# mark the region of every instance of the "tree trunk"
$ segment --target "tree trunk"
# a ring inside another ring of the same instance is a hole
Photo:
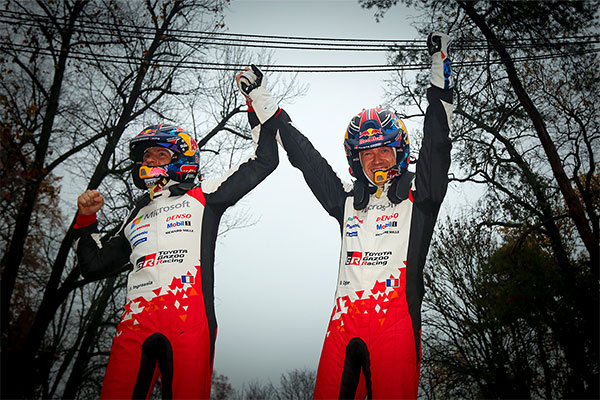
[[[71,246],[75,237],[73,229],[74,219],[71,227],[62,242],[58,255],[52,268],[52,273],[47,285],[39,308],[30,331],[26,334],[18,353],[4,361],[2,366],[11,366],[11,377],[3,387],[3,394],[7,394],[13,398],[31,398],[37,389],[39,381],[47,380],[49,371],[44,368],[41,359],[35,358],[41,347],[45,333],[57,310],[70,292],[76,288],[74,283],[79,275],[78,270],[73,270],[60,288],[60,280],[63,273]],[[161,27],[156,31],[151,45],[144,53],[143,59],[139,66],[137,75],[117,123],[114,127],[97,166],[90,180],[88,188],[97,188],[109,172],[108,165],[118,143],[128,124],[132,119],[135,106],[142,92],[143,84],[151,62],[158,48],[165,40],[164,33],[173,19],[184,6],[178,1],[163,22]],[[35,371],[35,382],[31,382],[27,377],[31,377],[31,370]],[[20,262],[16,263],[15,278]],[[22,258],[23,245],[20,245]]]
[[[472,2],[458,1],[459,5],[476,25],[499,54],[506,69],[510,83],[522,106],[530,118],[550,164],[561,193],[566,203],[571,218],[584,245],[589,253],[592,274],[591,278],[597,283],[600,267],[600,245],[597,237],[593,232],[580,199],[575,192],[566,174],[556,148],[548,132],[544,120],[522,84],[509,53],[487,23],[484,16],[479,15]],[[559,327],[556,332],[558,338],[565,352],[565,356],[571,368],[564,395],[568,397],[592,396],[597,395],[597,376],[591,370],[591,364],[597,363],[598,347],[598,295],[597,288],[590,294],[590,298],[582,298],[581,293],[571,293],[570,287],[562,292],[568,295],[568,299],[576,309],[577,313],[587,322],[585,331],[578,335],[573,335],[572,330],[578,328],[569,326]],[[587,354],[589,348],[592,354]]]
[[[94,305],[94,309],[89,319],[89,322],[86,328],[86,332],[83,338],[70,375],[63,393],[62,398],[67,399],[74,399],[76,396],[83,380],[85,371],[87,367],[90,357],[89,351],[98,334],[98,327],[102,324],[103,320],[104,311],[113,292],[115,283],[117,276],[112,276],[107,279],[106,285]]]
[[[569,213],[584,244],[590,255],[590,261],[596,277],[600,268],[600,245],[591,228],[580,200],[574,190],[564,170],[561,159],[549,134],[545,123],[540,113],[526,91],[518,75],[511,57],[505,47],[488,25],[484,17],[478,14],[473,2],[458,1],[458,3],[477,26],[499,54],[506,69],[509,80],[518,99],[530,118],[550,164],[554,175],[567,206]]]
[[[55,69],[53,80],[48,99],[48,103],[42,124],[40,139],[36,146],[35,159],[30,168],[35,173],[35,178],[28,182],[25,194],[18,213],[12,238],[7,252],[2,259],[1,263],[2,275],[0,286],[1,293],[0,316],[0,321],[2,336],[6,334],[9,324],[9,309],[18,271],[23,257],[26,239],[31,218],[39,189],[47,173],[44,169],[45,161],[56,115],[58,108],[67,60],[69,56],[70,44],[74,31],[74,25],[86,4],[86,1],[77,1],[73,6],[66,29],[61,32],[61,49]]]

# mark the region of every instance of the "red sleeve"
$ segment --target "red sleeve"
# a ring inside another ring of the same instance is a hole
[[[74,226],[75,229],[80,229],[91,225],[97,221],[97,217],[95,213],[90,215],[86,215],[78,214],[77,217],[76,222]]]

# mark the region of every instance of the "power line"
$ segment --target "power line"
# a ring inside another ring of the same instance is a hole
[[[329,51],[412,51],[423,50],[426,46],[422,40],[360,39],[262,35],[199,31],[179,29],[169,29],[167,35],[174,40],[189,45],[195,43],[207,45],[204,41],[210,40],[212,45],[225,45],[230,46],[294,50]],[[91,21],[75,23],[75,26],[80,33],[114,36],[116,31],[122,39],[148,39],[155,36],[153,28],[124,24],[105,23],[98,24]],[[600,43],[600,35],[581,35],[560,37],[544,39],[517,39],[505,40],[503,43],[506,48],[515,48],[534,47],[543,45],[557,47]],[[32,20],[36,17],[38,21],[51,23],[51,19],[47,16],[8,11],[0,11],[0,22],[13,23],[15,18],[24,26],[37,26],[37,22]],[[469,41],[453,42],[453,48],[463,50],[494,49],[485,39],[474,39]],[[12,16],[13,20],[1,19],[3,14]]]
[[[422,70],[430,68],[430,63],[420,63],[416,64],[392,65],[385,64],[373,65],[265,65],[258,64],[257,66],[271,72],[380,72]],[[170,59],[154,61],[149,66],[153,67],[178,68],[202,70],[239,71],[247,66],[246,64],[230,63],[206,62]],[[143,61],[143,59],[127,56],[100,54],[75,50],[70,50],[70,58],[84,62],[126,64],[131,65]],[[553,53],[535,56],[512,57],[512,62],[522,62],[569,57],[573,55],[580,55],[600,53],[600,49],[588,49],[567,54],[563,53]],[[10,50],[16,53],[52,55],[50,49],[32,49],[26,45],[12,44],[1,47],[3,51]],[[503,63],[503,59],[494,59],[492,60],[458,61],[453,63],[453,68],[470,67],[478,67]]]
[[[291,36],[257,35],[199,31],[179,29],[170,29],[162,40],[182,43],[193,48],[198,45],[212,47],[233,46],[303,50],[351,51],[422,52],[427,47],[422,40],[387,40],[322,38]],[[584,35],[559,38],[506,41],[503,45],[507,48],[523,48],[543,45],[559,48],[560,53],[549,52],[539,56],[531,55],[511,58],[516,62],[520,62],[567,57],[572,55],[598,53],[598,49],[562,51],[560,47],[586,45],[600,43],[600,35]],[[121,46],[123,40],[148,40],[154,38],[156,31],[148,27],[114,23],[92,24],[81,21],[75,24],[76,32],[115,39],[110,40],[102,39],[103,44]],[[259,65],[263,68],[272,72],[373,72],[429,69],[429,64],[414,64],[398,65],[279,65],[273,66]],[[182,59],[170,59],[154,61],[149,65],[154,67],[181,68],[204,70],[238,71],[247,65],[204,62]],[[89,51],[82,51],[72,47],[69,51],[71,58],[83,62],[129,64],[145,61],[140,57],[131,57],[127,55],[93,53]],[[23,26],[34,27],[41,23],[53,24],[50,17],[11,11],[0,11],[0,23],[18,23]],[[53,50],[48,48],[31,49],[27,44],[7,43],[1,49],[17,53],[53,55]],[[486,40],[474,40],[455,43],[453,48],[464,50],[494,50]],[[501,59],[490,60],[455,62],[453,67],[474,67],[501,63]]]
[[[404,40],[386,39],[368,39],[346,38],[335,38],[313,37],[289,36],[254,34],[231,33],[225,32],[215,32],[194,30],[178,29],[169,29],[170,32],[185,34],[200,35],[217,35],[237,37],[260,38],[297,40],[303,41],[307,40],[324,41],[351,42],[359,41],[364,42],[396,43],[399,42],[421,44],[423,40],[417,39]],[[87,20],[83,20],[77,25],[88,27],[92,24],[96,27],[108,27],[108,29],[132,28],[138,30],[146,30],[150,32],[154,32],[153,28],[150,28],[128,24],[104,22],[99,26],[98,21]],[[20,17],[24,20],[29,21],[33,19],[44,20],[51,22],[50,17],[44,15],[5,10],[0,10],[0,14],[9,14],[15,17]],[[584,39],[594,37],[599,37],[599,35],[575,35],[571,36],[565,36],[553,39],[564,39],[568,40],[575,39]],[[487,39],[473,39],[469,42],[487,42]],[[58,19],[66,20],[66,17],[55,17]],[[513,41],[521,41],[524,39],[510,39]],[[544,39],[530,39],[533,40],[546,40]]]

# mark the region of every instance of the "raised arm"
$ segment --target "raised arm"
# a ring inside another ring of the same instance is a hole
[[[258,112],[249,116],[252,128],[252,136],[255,143],[255,152],[249,156],[241,163],[230,170],[222,178],[204,181],[202,186],[207,202],[224,210],[235,203],[259,184],[277,167],[279,161],[277,145],[274,131],[262,129],[256,118],[258,114],[259,118],[270,119],[277,111],[277,106],[266,109],[262,109]],[[239,75],[235,79],[239,81]],[[256,87],[260,87],[260,82]]]
[[[452,145],[449,135],[451,129],[453,82],[448,54],[448,45],[451,39],[446,35],[439,33],[431,33],[428,38],[428,48],[432,58],[431,87],[426,91],[429,104],[425,115],[423,140],[416,169],[416,191],[414,197],[416,204],[428,205],[437,209],[441,204],[446,194],[448,183],[448,172],[450,164],[450,153]]]
[[[241,90],[251,102],[263,130],[267,130],[274,133],[282,146],[286,151],[291,164],[302,172],[306,182],[317,199],[329,214],[336,218],[341,225],[343,219],[344,203],[349,194],[346,190],[343,183],[327,162],[314,147],[310,141],[294,126],[288,114],[283,110],[278,108],[270,95],[262,86],[254,90],[242,81],[240,85]],[[262,72],[253,65],[250,72],[262,82],[263,77]],[[264,115],[263,110],[273,110],[274,116],[267,118],[269,114]]]

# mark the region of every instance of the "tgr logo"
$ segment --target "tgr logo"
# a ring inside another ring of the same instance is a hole
[[[348,265],[356,265],[356,266],[360,265],[362,257],[362,252],[349,251],[348,253],[347,251],[347,256],[345,264]]]
[[[156,257],[156,253],[146,255],[139,258],[136,262],[136,270],[138,270],[149,267],[153,267],[155,265]]]

